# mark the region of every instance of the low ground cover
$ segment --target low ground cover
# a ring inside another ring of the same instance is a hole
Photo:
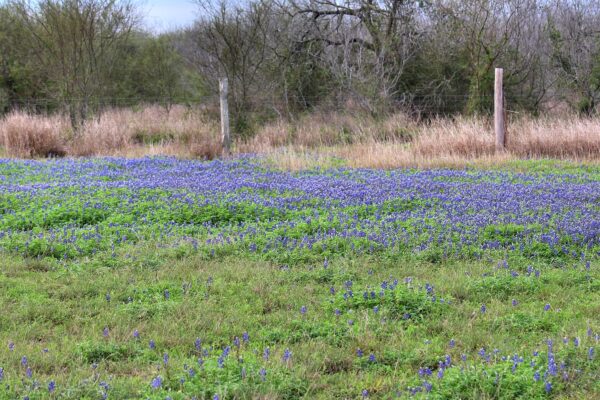
[[[600,281],[598,254],[600,247],[600,170],[595,167],[554,168],[552,162],[515,164],[502,170],[379,170],[336,168],[290,172],[277,170],[258,157],[206,163],[162,158],[130,159],[108,158],[83,160],[3,161],[0,165],[0,244],[3,256],[0,262],[0,396],[7,398],[221,398],[564,398],[599,397]]]

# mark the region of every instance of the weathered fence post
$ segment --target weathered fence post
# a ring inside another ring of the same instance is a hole
[[[506,136],[505,116],[504,109],[503,80],[503,68],[495,68],[495,79],[494,102],[494,122],[496,141],[496,152],[501,152],[505,150],[506,139],[505,134]]]
[[[230,145],[231,143],[230,136],[229,115],[227,98],[228,94],[228,82],[227,78],[223,78],[219,80],[220,98],[221,125],[222,143],[223,155],[226,156],[230,154]]]

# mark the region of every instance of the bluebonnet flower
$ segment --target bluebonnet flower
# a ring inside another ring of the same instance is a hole
[[[56,384],[53,380],[49,382],[48,387],[48,391],[49,393],[53,393],[54,392],[56,388]]]
[[[218,394],[216,394],[213,396],[213,400],[220,400],[220,398]]]
[[[0,367],[0,383],[4,378],[4,368]]]
[[[9,351],[12,351],[10,352],[14,351],[15,347],[15,346],[14,342],[10,341],[8,344]]]
[[[242,335],[242,339],[244,343],[248,343],[250,339],[248,332],[244,332]]]
[[[264,382],[266,379],[267,372],[265,368],[261,368],[259,372],[259,374],[261,378],[262,381]]]
[[[485,304],[482,304],[480,310],[482,314],[486,312],[487,309]]]
[[[306,306],[302,306],[300,310],[300,311],[302,315],[306,314],[307,310]]]
[[[374,306],[373,311],[375,312],[373,313],[377,313],[379,312],[379,308],[378,306]]]
[[[111,301],[111,297],[110,293],[106,293],[105,298],[107,302],[110,302]]]
[[[151,349],[155,349],[156,347],[155,341],[154,340],[150,340],[149,343],[149,348]]]
[[[533,379],[534,377],[534,381],[538,382],[539,381],[541,377],[540,376],[540,372],[538,371],[537,370],[534,374]]]
[[[287,347],[284,352],[283,359],[284,362],[288,362],[290,359],[292,354],[290,350]]]
[[[104,327],[103,331],[103,335],[106,339],[109,335],[109,331],[108,327]]]
[[[28,361],[26,356],[22,356],[21,361],[21,365],[25,367],[26,366],[28,365]]]
[[[331,295],[334,295],[336,292],[334,287],[332,287],[334,286],[330,287],[329,291]]]
[[[551,382],[547,381],[545,383],[545,390],[548,394],[549,393],[552,391],[552,386]]]
[[[351,326],[354,324],[354,320],[353,319],[349,319],[348,321],[348,325]]]
[[[588,350],[588,359],[591,360],[594,358],[594,347],[590,347]]]
[[[32,371],[30,367],[27,367],[26,370],[26,375],[28,378],[32,378]]]
[[[376,362],[376,358],[374,354],[372,353],[369,355],[369,359],[368,357],[369,362],[374,363]]]
[[[166,353],[164,353],[163,356],[163,361],[164,365],[168,365],[169,361],[169,355]]]
[[[169,300],[170,298],[170,293],[168,289],[166,290],[164,290],[164,296],[165,300]]]
[[[134,340],[135,339],[139,339],[140,337],[139,331],[136,328],[133,333]]]
[[[367,389],[363,389],[362,391],[362,395],[363,399],[364,399],[368,398],[369,394],[368,390]]]
[[[239,348],[241,344],[240,341],[239,337],[235,336],[233,342],[233,343],[235,347]]]
[[[356,352],[357,356],[357,357],[361,357],[365,354],[363,352],[359,347],[359,350],[358,348]]]
[[[341,311],[339,309],[335,309],[334,314],[339,317],[341,315]]]
[[[432,384],[427,381],[424,381],[423,383],[423,387],[427,393],[431,392],[433,386],[432,385]]]
[[[573,340],[574,345],[575,347],[579,347],[580,341],[578,337],[575,337]]]
[[[514,307],[518,305],[518,301],[515,299],[513,299],[512,302],[512,306]]]
[[[151,381],[151,387],[156,390],[162,387],[162,377],[158,376]]]
[[[451,339],[449,343],[449,346],[451,349],[455,347],[456,343],[454,339]]]
[[[270,356],[270,350],[268,347],[264,349],[263,354],[263,359],[266,361],[268,361]]]
[[[195,349],[198,351],[202,350],[201,349],[201,343],[202,343],[200,338],[196,338],[195,342],[194,343]]]
[[[546,304],[544,307],[544,311],[549,311],[551,307],[550,304]]]

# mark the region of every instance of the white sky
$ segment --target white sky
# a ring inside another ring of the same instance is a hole
[[[146,26],[150,29],[158,32],[162,32],[190,25],[198,17],[198,5],[191,0],[146,0],[141,3],[141,8]]]

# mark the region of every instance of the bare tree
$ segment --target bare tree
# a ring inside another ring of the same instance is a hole
[[[334,72],[349,91],[363,95],[364,105],[373,112],[386,108],[399,95],[399,84],[405,64],[412,58],[419,47],[423,34],[421,20],[424,16],[425,2],[408,0],[349,0],[342,2],[330,0],[290,1],[292,14],[303,21],[304,30],[297,39],[300,43],[317,42],[325,47],[321,58],[329,62],[330,69]]]
[[[15,0],[10,3],[19,21],[27,30],[31,36],[39,62],[48,75],[47,96],[55,97],[67,107],[73,129],[77,131],[83,121],[87,118],[92,101],[103,95],[106,79],[117,61],[119,45],[125,41],[138,20],[133,3],[129,0]]]
[[[600,2],[593,0],[570,0],[568,1],[554,1],[548,8],[548,30],[552,45],[551,59],[560,80],[561,97],[567,101],[583,114],[590,115],[595,112],[600,101]]]
[[[470,113],[477,113],[491,109],[493,80],[493,71],[495,66],[503,66],[507,73],[506,80],[509,85],[514,81],[526,81],[529,73],[533,70],[536,54],[533,43],[540,41],[539,8],[536,0],[474,0],[470,1],[450,0],[443,0],[437,3],[437,12],[443,23],[439,26],[449,46],[456,48],[464,54],[469,82],[466,110]]]
[[[267,37],[271,22],[271,3],[266,1],[251,2],[240,5],[231,5],[224,1],[216,2],[207,2],[199,1],[204,15],[196,22],[195,26],[186,32],[187,44],[184,54],[188,61],[198,68],[213,93],[218,93],[218,79],[224,77],[228,78],[233,109],[234,129],[240,133],[247,128],[247,116],[258,94],[267,92],[262,72],[268,56]]]

